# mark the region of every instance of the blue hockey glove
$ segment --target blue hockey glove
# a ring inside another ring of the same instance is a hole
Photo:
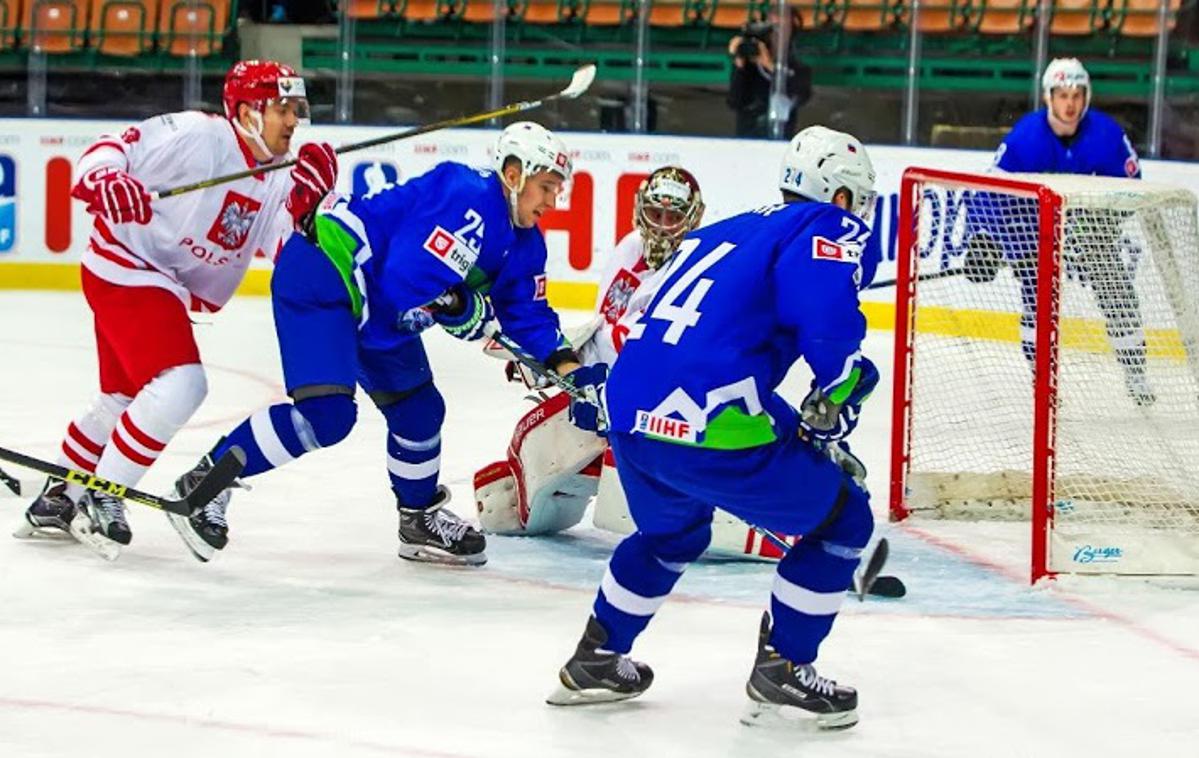
[[[463,286],[457,286],[450,289],[436,300],[427,306],[432,315],[432,319],[439,324],[451,335],[461,340],[474,341],[484,337],[487,324],[495,319],[495,314],[490,302],[483,294]]]
[[[576,427],[602,435],[606,434],[606,424],[601,424],[600,414],[601,410],[600,399],[603,386],[608,374],[608,364],[599,363],[589,366],[581,366],[563,377],[572,382],[574,386],[582,392],[584,398],[572,397],[569,408],[569,418]]]
[[[800,406],[800,425],[810,439],[828,442],[843,439],[856,428],[862,405],[873,391],[879,380],[877,368],[868,358],[862,357],[852,371],[850,377],[826,394],[817,385],[813,387]]]

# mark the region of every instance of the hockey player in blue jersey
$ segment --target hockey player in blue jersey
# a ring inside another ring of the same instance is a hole
[[[1141,173],[1138,157],[1127,135],[1113,118],[1090,106],[1092,90],[1088,72],[1076,58],[1053,59],[1042,76],[1045,107],[1019,119],[997,150],[993,165],[1005,172],[1064,173],[1140,179]],[[1079,208],[1069,210],[1065,222],[1067,230],[1064,257],[1067,274],[1090,286],[1105,321],[1106,331],[1123,372],[1128,395],[1139,405],[1151,405],[1156,399],[1146,377],[1146,347],[1138,296],[1134,284],[1136,253],[1123,238],[1122,227],[1128,213],[1120,210]],[[1021,329],[1022,348],[1031,364],[1034,355],[1037,272],[1036,201],[979,192],[968,201],[972,234],[968,247],[971,258],[1007,260],[1020,283],[1022,302]],[[989,281],[996,269],[993,265],[973,281]]]
[[[571,173],[570,157],[560,139],[536,123],[521,122],[504,129],[493,152],[493,169],[482,170],[447,161],[411,181],[355,197],[327,196],[318,209],[311,235],[294,234],[281,251],[272,278],[273,308],[287,392],[293,401],[261,409],[227,435],[176,487],[186,492],[226,450],[236,445],[248,454],[243,476],[253,476],[345,439],[356,421],[355,386],[359,384],[387,420],[386,467],[399,510],[400,556],[406,559],[478,565],[485,562],[485,537],[445,508],[450,492],[438,484],[444,402],[436,387],[419,333],[435,324],[464,341],[478,339],[496,315],[506,334],[537,359],[582,387],[597,385],[605,370],[581,368],[545,298],[546,247],[536,221],[552,206]],[[172,522],[199,560],[206,560],[226,543],[228,491],[189,517],[173,517]]]
[[[650,668],[627,655],[686,567],[708,546],[714,505],[753,524],[783,534],[805,535],[778,565],[769,613],[763,615],[757,657],[746,688],[751,701],[744,722],[757,723],[786,708],[829,730],[856,724],[857,691],[817,675],[812,663],[831,626],[874,527],[867,493],[822,451],[821,444],[845,438],[855,427],[861,406],[879,380],[876,368],[859,350],[867,325],[858,305],[859,258],[868,235],[875,174],[864,148],[853,136],[812,126],[791,140],[779,178],[786,202],[741,214],[690,233],[664,272],[657,292],[633,327],[605,385],[612,451],[637,531],[619,543],[611,559],[580,643],[559,674],[560,685],[547,702],[568,705],[633,698],[645,691],[654,680]],[[788,371],[802,356],[815,374],[811,390],[797,411],[775,391]]]

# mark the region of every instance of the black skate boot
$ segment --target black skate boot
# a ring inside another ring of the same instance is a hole
[[[92,531],[119,545],[128,545],[131,541],[131,531],[126,517],[124,503],[122,499],[103,492],[89,491],[80,500],[78,507],[90,520]],[[73,532],[80,524],[80,519],[73,520]]]
[[[217,550],[223,549],[228,544],[228,526],[226,518],[226,510],[232,496],[232,486],[223,491],[204,506],[195,510],[187,517],[167,512],[168,519],[194,556],[203,563],[209,561]],[[175,496],[182,499],[197,486],[211,470],[214,464],[211,455],[205,455],[194,468],[177,479],[175,485]]]
[[[486,540],[482,533],[444,507],[450,501],[450,491],[443,486],[439,486],[432,504],[423,509],[410,509],[399,506],[399,557],[409,560],[466,565],[484,565],[487,559],[485,554]]]
[[[41,493],[27,509],[21,522],[14,532],[14,536],[21,539],[38,538],[71,538],[70,525],[77,512],[75,504],[66,493],[67,485],[63,480],[48,478]]]
[[[573,656],[559,671],[559,687],[547,697],[547,704],[564,706],[619,701],[637,697],[649,688],[653,681],[653,673],[650,667],[618,653],[603,650],[602,646],[607,642],[607,632],[593,615],[588,621],[586,628]]]
[[[782,657],[769,643],[771,626],[769,613],[764,613],[761,624],[757,657],[745,690],[751,701],[740,721],[747,725],[761,725],[787,722],[799,725],[814,722],[817,728],[823,730],[847,729],[857,723],[857,692],[852,688],[841,686],[831,680],[818,676],[812,664],[797,665]]]

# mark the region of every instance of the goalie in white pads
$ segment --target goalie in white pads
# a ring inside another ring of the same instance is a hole
[[[516,426],[505,460],[488,465],[475,474],[476,500],[482,527],[490,533],[534,535],[557,532],[577,524],[599,485],[602,457],[607,446],[603,438],[571,425],[567,412],[569,397],[561,393],[548,397],[525,415]],[[635,200],[634,229],[619,241],[606,263],[593,319],[570,337],[585,365],[614,363],[628,328],[620,323],[625,313],[636,308],[636,301],[648,302],[654,274],[670,259],[685,235],[699,225],[704,209],[699,184],[691,173],[679,167],[669,166],[655,170],[640,186]],[[523,366],[513,364],[531,388],[543,387]],[[483,349],[496,357],[511,358],[507,352],[490,341]]]

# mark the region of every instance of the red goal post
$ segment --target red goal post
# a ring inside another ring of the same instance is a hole
[[[1187,190],[1131,180],[1061,175],[975,174],[912,167],[904,173],[900,194],[890,504],[892,521],[918,514],[976,519],[1029,519],[1031,530],[1031,580],[1058,573],[1199,574],[1199,254],[1194,195]],[[992,257],[999,267],[978,265]]]

